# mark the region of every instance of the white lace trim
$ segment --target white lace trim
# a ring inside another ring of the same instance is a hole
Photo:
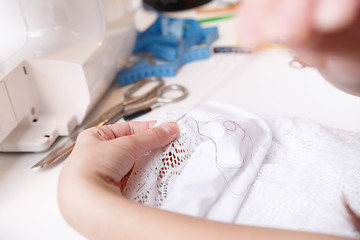
[[[123,195],[128,198],[145,205],[159,207],[167,196],[169,189],[175,180],[175,177],[179,175],[194,151],[201,141],[201,137],[197,134],[193,134],[197,132],[196,126],[192,120],[177,114],[166,114],[161,118],[165,120],[159,120],[157,124],[167,121],[176,121],[180,119],[177,123],[180,127],[179,137],[172,143],[158,151],[150,152],[137,161],[129,178],[126,186],[123,191]]]

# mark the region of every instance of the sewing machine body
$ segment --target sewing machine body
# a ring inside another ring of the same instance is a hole
[[[74,128],[79,125],[109,87],[113,81],[116,73],[131,53],[136,34],[132,10],[131,0],[65,0],[61,1],[55,0],[5,0],[5,7],[0,8],[0,29],[3,35],[0,44],[0,152],[25,152],[42,151],[48,149],[58,136],[68,136]]]

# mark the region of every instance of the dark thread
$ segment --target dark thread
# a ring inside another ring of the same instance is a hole
[[[248,137],[252,147],[250,155],[250,161],[252,165],[255,169],[256,173],[258,173],[258,169],[253,161],[253,146],[254,146],[252,138],[247,133],[239,124],[225,117],[221,116],[217,116],[205,122],[201,122],[191,117],[188,118],[195,122],[197,131],[199,135],[210,140],[213,143],[215,151],[215,163],[217,168],[221,174],[225,181],[229,189],[234,195],[239,196],[245,194],[253,184],[255,182],[253,181],[247,186],[246,190],[240,193],[236,193],[231,187],[228,180],[222,170],[223,169],[241,169],[245,163],[243,161],[239,167],[224,167],[219,164],[218,159],[218,146],[215,140],[201,132],[200,129],[200,123],[205,125],[214,121],[218,121],[222,120],[224,121],[223,126],[226,130],[234,132],[238,129],[240,129],[244,135],[241,141],[242,144],[245,140],[247,136]],[[235,129],[231,129],[225,124],[227,124],[229,123],[233,124],[234,128]],[[177,122],[186,116],[186,114],[185,114],[175,121]],[[244,160],[242,153],[240,150],[241,158]]]

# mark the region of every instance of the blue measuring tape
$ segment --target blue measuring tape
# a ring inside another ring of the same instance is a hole
[[[160,15],[152,25],[143,32],[138,33],[133,53],[133,62],[129,62],[131,65],[118,72],[117,78],[121,86],[127,85],[133,83],[142,78],[154,76],[162,77],[167,76],[175,76],[179,68],[185,64],[194,61],[209,58],[211,54],[210,50],[210,46],[214,41],[218,39],[218,32],[216,27],[204,28],[200,27],[200,22],[192,19],[184,19],[172,18]]]

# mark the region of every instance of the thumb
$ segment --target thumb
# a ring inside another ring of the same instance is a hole
[[[131,153],[135,159],[139,157],[148,151],[161,148],[167,145],[176,139],[178,135],[179,131],[178,125],[174,122],[167,122],[169,123],[164,123],[156,127],[142,132],[127,136],[123,138],[119,138],[120,142],[118,143],[127,148]]]

